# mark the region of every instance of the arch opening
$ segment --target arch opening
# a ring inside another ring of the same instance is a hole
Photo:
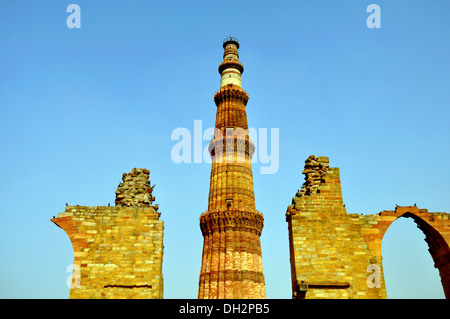
[[[385,234],[382,241],[383,270],[384,274],[387,295],[389,299],[444,299],[445,295],[439,271],[435,266],[434,256],[436,247],[440,245],[446,244],[441,235],[428,224],[420,218],[410,213],[405,213],[402,217],[397,219],[390,225]]]

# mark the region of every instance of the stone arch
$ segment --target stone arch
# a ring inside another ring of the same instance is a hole
[[[408,218],[412,218],[419,228],[425,235],[425,240],[429,247],[429,251],[434,262],[434,266],[438,269],[446,298],[450,300],[450,224],[449,215],[445,213],[430,213],[425,209],[420,209],[416,206],[407,206],[403,207],[397,206],[395,211],[384,211],[378,214],[378,224],[380,227],[380,233],[381,241],[389,226],[396,220],[401,217]]]

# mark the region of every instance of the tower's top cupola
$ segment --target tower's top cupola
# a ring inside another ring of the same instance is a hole
[[[239,62],[239,56],[238,51],[239,47],[239,43],[238,39],[230,35],[230,36],[223,40],[223,45],[224,51],[223,58],[223,62],[219,66],[219,70],[218,70],[221,75],[221,87],[227,84],[233,84],[242,87],[241,79],[241,75],[244,70],[243,64]]]
[[[239,48],[239,41],[235,36],[234,38],[231,34],[230,36],[225,39],[224,38],[223,44],[223,48],[225,49],[227,45],[228,44],[232,44],[236,46],[238,50]]]

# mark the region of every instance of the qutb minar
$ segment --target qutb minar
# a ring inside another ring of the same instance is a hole
[[[219,71],[221,75],[220,90],[215,93],[214,100],[217,107],[214,138],[209,145],[209,149],[212,160],[208,208],[200,217],[200,226],[204,239],[198,297],[200,299],[240,299],[249,298],[253,299],[266,298],[262,261],[260,238],[264,222],[263,215],[255,209],[255,201],[251,160],[255,147],[248,135],[248,127],[246,109],[249,96],[242,88],[241,76],[244,70],[243,64],[239,62],[239,41],[231,36],[223,41],[224,50],[223,61],[219,66]]]

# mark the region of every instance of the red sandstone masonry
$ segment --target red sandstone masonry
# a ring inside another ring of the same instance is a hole
[[[221,87],[213,98],[217,106],[216,121],[216,133],[209,145],[209,150],[213,160],[211,171],[208,210],[200,215],[200,226],[204,239],[198,297],[202,299],[221,299],[266,298],[260,243],[260,237],[263,226],[263,216],[255,208],[251,159],[255,147],[246,134],[242,139],[238,136],[227,136],[227,128],[240,129],[248,129],[245,107],[249,98],[247,93],[238,85],[228,84]],[[226,58],[220,68],[226,71],[228,67],[234,67],[238,62],[236,58],[230,60]],[[237,55],[237,45],[226,45],[225,51]],[[233,157],[227,157],[227,150],[233,150]],[[241,150],[240,145],[245,145]]]

